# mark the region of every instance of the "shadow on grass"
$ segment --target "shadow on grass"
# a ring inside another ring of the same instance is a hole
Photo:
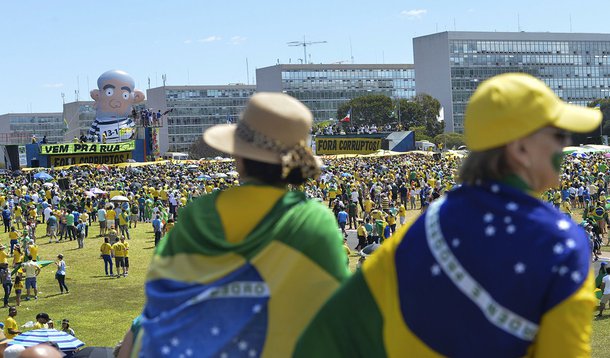
[[[92,278],[97,278],[103,280],[112,280],[116,277],[114,273],[112,276],[105,275],[89,276]]]
[[[59,293],[56,293],[44,296],[44,298],[50,298],[63,295],[64,294],[57,292]]]
[[[610,319],[610,315],[606,315],[602,316],[596,316],[595,315],[594,320],[599,321],[607,320]]]

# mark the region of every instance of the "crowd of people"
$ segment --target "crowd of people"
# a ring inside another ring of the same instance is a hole
[[[351,134],[373,134],[383,132],[388,132],[401,131],[405,130],[405,126],[400,123],[387,123],[383,125],[369,124],[363,124],[357,125],[350,122],[339,122],[315,129],[313,133],[317,135],[328,135]]]
[[[259,344],[237,342],[236,348],[258,355],[265,340],[272,343],[266,352],[289,353],[295,348],[301,330],[316,311],[321,309],[296,348],[299,353],[330,351],[374,352],[359,344],[351,346],[330,336],[339,332],[334,322],[322,320],[346,309],[353,314],[358,304],[389,319],[393,311],[374,298],[374,289],[398,290],[393,274],[421,289],[429,280],[408,267],[422,262],[411,255],[425,252],[432,278],[446,274],[445,284],[456,303],[469,307],[468,299],[476,301],[484,289],[467,274],[451,252],[469,244],[468,236],[486,238],[477,244],[491,248],[494,257],[462,256],[475,263],[504,254],[521,260],[525,249],[503,244],[519,229],[540,221],[541,245],[552,249],[542,254],[553,274],[571,278],[540,315],[559,303],[586,305],[591,297],[569,295],[583,290],[589,261],[598,259],[602,245],[609,245],[607,190],[610,178],[607,154],[567,155],[561,168],[561,151],[568,135],[543,117],[537,130],[509,138],[500,133],[494,137],[470,139],[473,151],[464,159],[461,153],[448,152],[439,157],[420,152],[389,156],[343,156],[322,158],[322,166],[303,145],[312,120],[302,105],[284,95],[259,94],[252,99],[240,123],[205,132],[208,145],[234,156],[235,161],[169,162],[109,167],[78,166],[51,171],[54,180],[69,179],[68,191],[51,182],[32,181],[24,174],[7,174],[0,199],[4,228],[10,239],[10,254],[0,245],[0,274],[5,292],[5,306],[10,302],[11,285],[17,292],[18,277],[25,276],[26,299],[37,298],[36,277],[40,271],[36,226],[45,224],[49,243],[72,240],[82,249],[86,238],[96,234],[104,240],[100,250],[106,276],[128,277],[130,228],[146,222],[153,230],[156,249],[145,286],[148,302],[124,342],[141,354],[170,353],[174,333],[190,341],[201,338],[195,332],[185,333],[164,314],[169,310],[182,317],[206,319],[206,329],[220,311],[207,297],[215,297],[214,303],[235,295],[252,301],[252,312],[229,312],[244,331],[244,341],[251,338]],[[525,326],[504,327],[502,322],[490,322],[512,336],[494,335],[493,340],[511,340],[514,352],[523,352],[535,338],[536,324],[494,303],[493,310],[499,309]],[[297,315],[289,306],[300,297],[297,290],[283,292],[279,281],[299,282],[304,288],[315,279],[319,289],[318,298]],[[276,335],[286,338],[247,336],[252,332],[285,319],[290,314],[299,327]],[[195,258],[221,263],[212,267],[186,292],[181,288],[199,274]],[[339,265],[354,248],[364,268],[351,277],[346,266]],[[502,158],[492,149],[500,145],[510,159],[512,172],[496,167],[476,172]],[[66,266],[62,255],[56,256],[56,276],[61,292],[70,292],[65,284]],[[467,212],[480,213],[483,223],[470,226],[454,219]],[[353,229],[359,240],[353,248],[333,240]],[[509,267],[511,275],[521,275],[536,264],[518,261]],[[461,296],[447,279],[460,288],[465,276],[478,289]],[[352,315],[350,329],[359,335],[365,315]],[[273,292],[282,292],[291,304],[279,304],[268,301]],[[586,231],[577,231],[552,205],[579,222]],[[593,258],[583,254],[581,233],[588,238]],[[600,306],[600,316],[608,299],[605,278],[599,285],[604,294]],[[529,286],[541,300],[546,299],[544,285]],[[420,340],[412,339],[410,349],[427,353]],[[372,338],[376,350],[383,346],[380,328]],[[14,283],[8,272],[8,257],[18,271]],[[253,130],[259,121],[267,121],[265,136]],[[370,263],[363,264],[373,247],[381,250]],[[511,305],[524,307],[530,304],[510,295]],[[221,353],[225,347],[215,347],[212,339],[206,353]],[[505,79],[520,86],[530,80],[518,77]],[[449,201],[451,213],[439,216],[439,209]],[[259,314],[269,305],[275,307],[263,321]],[[269,268],[271,262],[284,265],[286,271]],[[210,325],[212,337],[220,334],[222,328]],[[473,348],[453,341],[459,352]],[[531,230],[519,240],[539,238]],[[598,114],[582,113],[593,124]],[[586,351],[583,341],[569,348]],[[284,123],[290,130],[277,132],[278,123]],[[407,223],[407,217],[421,214],[415,223]],[[230,225],[236,216],[244,220],[239,226]],[[426,240],[409,240],[410,235],[423,235]],[[356,294],[365,301],[347,303]],[[307,242],[319,238],[315,249]],[[549,162],[535,162],[547,154]],[[442,236],[448,225],[452,236]],[[410,258],[394,263],[401,254]],[[425,336],[426,328],[413,324]],[[447,342],[435,341],[440,350]],[[171,302],[165,300],[169,293],[176,299]],[[187,269],[183,260],[194,260]],[[547,148],[536,140],[548,140]],[[291,116],[280,112],[284,105]],[[552,332],[553,327],[545,325],[545,332]],[[414,244],[419,250],[404,250]],[[203,219],[206,225],[191,224]],[[553,351],[547,342],[543,349]],[[264,280],[277,284],[268,287]],[[481,352],[494,347],[479,347]],[[482,232],[470,232],[482,226]]]
[[[23,289],[24,300],[37,299],[36,277],[41,270],[35,261],[39,258],[37,241],[43,240],[54,243],[72,240],[78,248],[83,248],[87,238],[100,236],[104,241],[100,248],[105,276],[126,277],[129,272],[129,249],[130,229],[145,224],[152,226],[156,245],[179,219],[181,208],[200,196],[239,186],[233,161],[202,161],[198,162],[167,162],[145,166],[98,168],[90,166],[77,166],[49,172],[57,179],[66,178],[70,180],[70,190],[61,190],[55,182],[30,181],[27,175],[7,175],[0,200],[4,229],[9,238],[10,247],[0,246],[0,277],[5,293],[3,306],[7,308],[12,292],[15,306],[21,305]],[[460,155],[445,154],[439,161],[427,153],[409,153],[398,156],[325,157],[321,175],[291,188],[303,192],[309,198],[323,203],[331,209],[339,227],[346,237],[349,230],[354,230],[358,238],[358,244],[352,248],[360,260],[358,268],[368,255],[361,252],[368,245],[382,243],[405,224],[408,211],[422,212],[436,199],[458,186],[456,176],[462,159]],[[586,158],[566,156],[560,188],[547,191],[539,196],[575,219],[581,219],[589,235],[596,259],[603,245],[608,245],[608,207],[606,194],[610,180],[607,159],[602,153],[590,155]],[[70,292],[65,283],[66,267],[62,255],[58,255],[55,262],[57,269],[56,278],[61,292]],[[38,225],[45,225],[45,237],[35,237]],[[114,202],[109,199],[116,195],[124,195],[128,201]],[[21,269],[11,276],[11,270],[17,267]]]

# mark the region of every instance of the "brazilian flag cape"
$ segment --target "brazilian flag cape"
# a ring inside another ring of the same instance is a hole
[[[585,357],[590,355],[591,317],[595,303],[588,241],[582,229],[553,207],[511,186],[499,183],[483,183],[479,185],[464,185],[432,203],[425,213],[409,227],[403,227],[366,261],[362,269],[348,280],[319,312],[302,336],[295,351],[295,357],[443,357]]]
[[[177,224],[159,244],[152,260],[145,285],[146,303],[140,320],[141,328],[137,333],[132,356],[157,357],[263,356],[286,357],[291,355],[299,335],[321,306],[348,276],[341,236],[332,213],[321,204],[306,200],[304,194],[270,186],[247,185],[200,197],[184,209]]]

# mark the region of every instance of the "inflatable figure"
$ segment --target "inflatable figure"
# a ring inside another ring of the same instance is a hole
[[[135,89],[135,84],[134,80],[130,75],[123,71],[117,70],[111,70],[102,74],[97,81],[98,89],[93,90],[89,93],[95,102],[96,114],[96,118],[89,130],[89,134],[101,142],[103,137],[106,142],[119,142],[133,138],[135,132],[134,128],[135,124],[129,116],[132,110],[132,105],[144,101],[145,97],[143,92]]]

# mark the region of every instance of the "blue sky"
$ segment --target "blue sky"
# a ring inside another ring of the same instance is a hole
[[[610,7],[607,0],[591,0],[586,2],[514,0],[501,2],[481,1],[438,1],[430,0],[408,1],[387,0],[371,1],[319,1],[253,1],[241,0],[227,1],[181,0],[167,1],[141,0],[119,1],[47,1],[22,0],[0,2],[0,64],[3,79],[0,88],[0,114],[19,112],[60,112],[63,92],[67,102],[75,101],[75,90],[80,89],[80,100],[88,100],[97,78],[104,71],[117,68],[127,71],[136,79],[137,88],[148,89],[148,77],[152,87],[161,86],[161,75],[166,73],[168,85],[206,85],[254,82],[255,69],[278,63],[297,63],[303,56],[303,47],[290,47],[285,43],[293,41],[328,41],[307,48],[313,63],[333,63],[350,60],[352,54],[356,63],[412,63],[412,38],[446,30],[471,31],[527,31],[570,32],[570,16],[572,32],[610,33],[606,14]],[[249,64],[249,79],[246,67],[246,57]]]

